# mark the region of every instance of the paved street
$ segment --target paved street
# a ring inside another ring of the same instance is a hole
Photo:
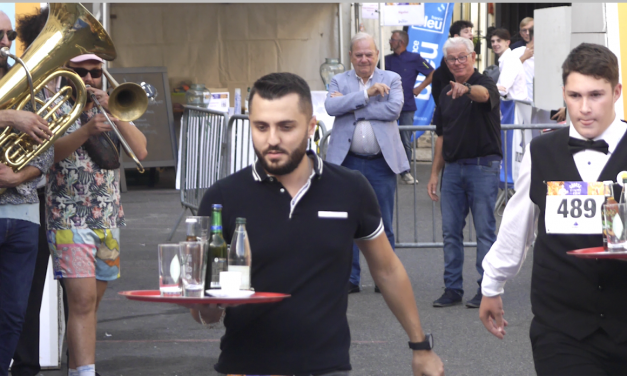
[[[212,368],[219,354],[219,340],[223,333],[223,327],[207,329],[194,322],[186,310],[175,305],[129,301],[116,294],[121,290],[158,289],[157,244],[164,243],[181,211],[179,192],[175,191],[171,171],[165,172],[156,188],[129,185],[129,191],[122,196],[128,226],[122,230],[122,278],[110,284],[99,311],[97,337],[97,370],[103,376],[145,376],[164,375],[175,376],[218,375]],[[531,253],[519,276],[507,284],[503,300],[509,325],[505,340],[501,341],[490,335],[479,321],[477,309],[471,310],[462,305],[448,308],[434,308],[430,305],[443,291],[443,258],[441,249],[408,249],[398,249],[398,254],[409,273],[425,330],[434,334],[436,351],[444,361],[447,375],[491,375],[526,376],[534,374],[528,334],[531,317],[529,296],[531,265]],[[410,375],[411,352],[408,348],[406,334],[386,306],[381,295],[373,293],[374,285],[365,267],[362,279],[363,292],[350,295],[348,315],[352,335],[351,358],[354,376],[371,375]],[[430,164],[417,164],[417,170],[418,234],[421,241],[431,241],[431,204],[425,192]],[[413,242],[414,215],[410,207],[415,197],[411,186],[399,185],[401,242]],[[476,291],[475,248],[467,248],[464,268],[466,299],[471,298]],[[66,364],[63,356],[63,370],[49,370],[41,373],[46,376],[66,376]],[[184,226],[180,226],[173,241],[184,239]],[[436,231],[441,241],[439,218],[437,213]]]

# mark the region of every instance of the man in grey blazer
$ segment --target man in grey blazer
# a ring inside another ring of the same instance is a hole
[[[394,235],[392,229],[393,207],[398,174],[409,169],[409,163],[402,144],[397,123],[404,101],[400,76],[394,72],[381,70],[376,68],[379,56],[379,52],[372,37],[368,34],[360,32],[354,35],[351,42],[350,57],[354,69],[334,76],[330,85],[325,105],[328,114],[335,117],[326,158],[327,161],[361,172],[371,184],[375,192],[381,209],[383,225],[390,244],[394,247]],[[353,245],[353,265],[348,289],[349,293],[360,291],[360,268],[358,247]]]

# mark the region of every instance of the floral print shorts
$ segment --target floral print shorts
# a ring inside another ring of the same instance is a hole
[[[119,228],[112,229],[69,229],[47,230],[47,237],[48,243],[53,260],[54,278],[83,278],[94,277],[98,280],[111,281],[120,277],[120,265]]]

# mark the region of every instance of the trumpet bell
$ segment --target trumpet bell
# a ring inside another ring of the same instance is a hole
[[[139,85],[128,81],[117,86],[109,96],[108,109],[113,116],[123,121],[132,121],[141,117],[147,109],[148,105],[148,97],[145,90]]]

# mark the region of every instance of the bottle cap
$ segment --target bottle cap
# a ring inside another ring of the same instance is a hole
[[[220,209],[220,210],[222,209],[222,205],[220,204],[213,204],[212,207],[214,209]]]
[[[622,171],[618,173],[616,181],[619,185],[624,186],[625,182],[626,180],[627,182],[627,171]]]
[[[236,224],[246,224],[246,218],[238,217],[236,219]]]

